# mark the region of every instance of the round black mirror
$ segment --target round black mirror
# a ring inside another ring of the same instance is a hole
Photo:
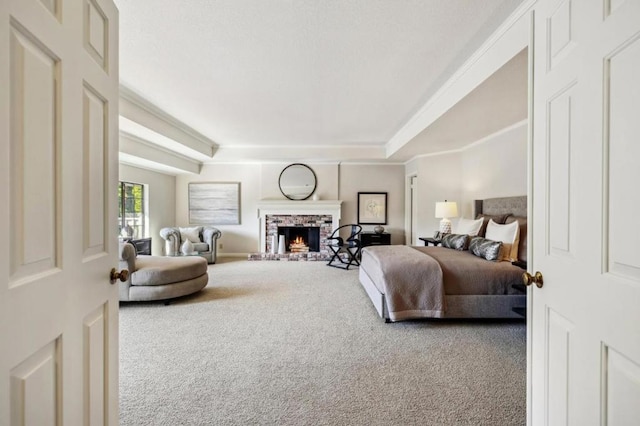
[[[290,200],[304,200],[309,198],[315,191],[317,184],[316,175],[310,167],[304,164],[298,163],[294,163],[284,168],[281,173],[279,179],[279,187],[283,195]]]

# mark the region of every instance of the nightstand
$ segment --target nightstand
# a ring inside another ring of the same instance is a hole
[[[418,239],[424,242],[424,245],[427,246],[431,245],[436,246],[441,243],[441,240],[437,240],[433,238],[429,237],[419,237]]]
[[[390,237],[391,237],[390,233],[383,233],[379,234],[374,232],[360,232],[360,240],[363,247],[379,245],[390,245]]]

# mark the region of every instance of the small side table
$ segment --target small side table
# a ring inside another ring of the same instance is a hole
[[[431,245],[436,246],[441,243],[441,240],[437,240],[433,238],[429,237],[419,237],[418,239],[424,242],[424,245],[427,246]]]

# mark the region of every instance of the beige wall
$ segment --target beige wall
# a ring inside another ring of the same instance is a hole
[[[415,160],[418,178],[417,201],[417,220],[416,237],[429,237],[433,236],[434,231],[438,230],[440,219],[435,217],[435,202],[447,200],[459,202],[461,197],[461,162],[459,153],[422,157]]]
[[[188,226],[188,182],[241,182],[241,225],[221,225],[217,226],[222,232],[220,255],[239,255],[259,251],[259,221],[257,211],[258,201],[266,199],[285,199],[278,187],[278,179],[281,171],[289,163],[249,164],[223,164],[205,165],[199,175],[181,175],[176,177],[176,226]],[[387,230],[392,233],[392,243],[401,244],[404,240],[404,165],[354,165],[320,164],[309,163],[317,177],[318,183],[316,192],[322,200],[343,199],[341,224],[356,223],[356,200],[358,191],[388,192],[389,209]],[[364,228],[371,231],[374,226],[368,226]]]
[[[176,196],[176,177],[148,170],[122,164],[119,165],[119,180],[147,185],[148,215],[148,236],[152,238],[152,255],[163,255],[163,239],[158,235],[161,228],[169,226],[175,226],[176,218],[175,214]]]
[[[489,139],[480,141],[459,152],[416,158],[405,165],[405,176],[418,175],[417,218],[417,236],[432,236],[439,228],[440,219],[434,217],[436,201],[457,201],[460,215],[469,218],[473,213],[473,200],[497,197],[527,195],[527,124],[523,124],[499,133]]]
[[[258,164],[254,163],[244,164],[216,164],[203,166],[200,175],[179,175],[176,180],[176,218],[179,226],[188,226],[188,182],[241,182],[241,223],[237,225],[216,225],[222,232],[222,237],[219,241],[219,255],[240,255],[259,251],[259,222],[257,210],[258,201],[266,199],[286,199],[279,190],[278,181],[281,172],[289,163]],[[316,191],[321,199],[337,199],[338,187],[338,164],[317,164],[309,163],[317,177],[318,183]]]
[[[222,237],[218,240],[219,248],[218,254],[236,254],[254,252],[258,250],[259,243],[258,238],[258,231],[257,202],[260,198],[262,181],[260,164],[216,164],[203,166],[200,175],[180,175],[176,177],[176,202],[175,207],[177,226],[189,226],[188,209],[188,183],[193,182],[240,182],[240,211],[241,217],[239,225],[213,225],[222,231]]]
[[[511,129],[480,144],[469,148],[462,152],[462,197],[460,214],[468,218],[473,216],[473,200],[500,197],[527,195],[527,124],[522,124],[521,126]]]
[[[314,172],[317,179],[317,187],[315,193],[323,200],[334,200],[338,199],[338,164],[306,163]],[[285,199],[279,188],[278,182],[280,174],[284,168],[292,163],[266,163],[261,165],[261,195],[262,199]]]
[[[383,225],[386,232],[391,233],[391,244],[404,244],[404,205],[405,201],[404,184],[404,165],[349,165],[340,165],[340,179],[339,192],[342,202],[342,215],[341,224],[357,223],[357,192],[387,192],[388,209],[387,214],[387,225]],[[363,225],[363,230],[372,231],[375,225]]]

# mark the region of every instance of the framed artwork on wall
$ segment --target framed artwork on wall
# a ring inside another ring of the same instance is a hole
[[[358,211],[357,215],[358,219],[358,224],[385,225],[387,224],[387,192],[358,192]]]
[[[191,182],[188,189],[189,207],[189,224],[232,225],[240,224],[240,182]]]

